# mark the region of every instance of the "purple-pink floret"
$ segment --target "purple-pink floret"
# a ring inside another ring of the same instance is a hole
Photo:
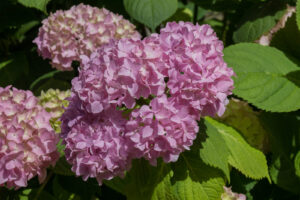
[[[88,5],[81,4],[72,7],[67,11],[59,10],[52,14],[42,22],[43,24],[39,31],[38,37],[33,42],[37,44],[38,52],[43,56],[41,57],[50,59],[53,67],[59,70],[72,70],[72,61],[80,61],[80,55],[84,55],[88,56],[99,47],[104,44],[108,43],[110,39],[131,38],[140,38],[140,34],[135,30],[135,26],[121,16],[113,13],[104,8],[100,9],[96,7],[92,7]]]
[[[38,103],[38,99],[29,91],[18,90],[9,86],[5,88],[0,87],[0,185],[5,185],[10,188],[13,187],[18,188],[27,186],[27,181],[37,175],[40,182],[44,181],[46,177],[47,169],[50,165],[54,166],[59,157],[59,153],[56,149],[56,145],[58,142],[58,135],[56,135],[49,122],[51,115],[42,108]]]
[[[233,89],[233,82],[231,78],[234,74],[232,69],[228,68],[223,59],[223,45],[209,25],[194,25],[190,23],[178,22],[180,23],[168,23],[166,28],[162,29],[160,34],[153,34],[142,40],[125,38],[118,40],[112,40],[107,44],[102,46],[89,57],[84,55],[80,57],[83,65],[78,76],[72,82],[72,94],[69,100],[70,105],[62,117],[62,135],[67,146],[66,151],[67,160],[73,165],[73,171],[85,179],[89,177],[96,177],[99,183],[104,179],[110,179],[116,176],[122,176],[125,170],[129,169],[131,160],[137,158],[145,158],[154,166],[160,156],[166,162],[175,162],[183,151],[189,149],[197,135],[198,129],[197,121],[202,116],[218,114],[222,115],[228,102],[227,97]],[[95,138],[95,142],[90,138]]]

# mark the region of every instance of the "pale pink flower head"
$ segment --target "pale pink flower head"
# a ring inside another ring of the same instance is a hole
[[[43,182],[46,177],[47,167],[55,164],[59,157],[59,153],[56,149],[56,145],[58,141],[58,136],[56,135],[49,122],[51,115],[44,110],[38,103],[38,99],[29,91],[18,90],[9,86],[5,88],[0,88],[0,185],[4,185],[17,188],[27,186],[27,181],[37,175],[40,182]]]
[[[39,53],[45,58],[50,59],[53,67],[59,70],[72,70],[72,61],[80,61],[80,56],[83,55],[90,56],[90,54],[102,45],[108,43],[110,39],[131,38],[140,39],[140,34],[135,30],[135,26],[121,16],[113,13],[104,8],[100,9],[96,7],[92,7],[88,5],[81,4],[71,7],[70,9],[65,11],[59,10],[52,14],[42,22],[43,24],[39,31],[38,37],[33,42],[37,44]]]
[[[209,25],[194,25],[188,22],[170,22],[160,31],[160,45],[164,53],[164,60],[168,69],[168,70],[163,69],[164,71],[164,75],[168,77],[167,87],[169,88],[170,95],[175,98],[182,104],[189,105],[198,119],[202,116],[209,115],[214,116],[215,114],[222,115],[225,110],[225,106],[228,102],[227,96],[230,95],[233,88],[233,81],[231,77],[235,74],[232,69],[227,67],[227,65],[223,59],[223,43],[217,38],[216,34]]]

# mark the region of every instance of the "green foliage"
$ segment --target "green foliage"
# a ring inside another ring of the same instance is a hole
[[[224,58],[228,65],[233,68],[237,76],[234,78],[235,84],[234,94],[239,96],[261,109],[274,112],[287,112],[297,110],[300,108],[300,88],[291,77],[296,78],[292,75],[298,71],[299,71],[299,67],[290,60],[280,51],[271,47],[266,47],[256,44],[243,43],[227,47],[224,51]]]
[[[297,24],[300,31],[300,0],[297,1],[296,10],[296,15],[297,17],[296,16],[297,22]]]
[[[300,179],[300,151],[298,151],[298,153],[296,155],[294,161],[295,173]]]
[[[29,21],[29,22],[22,25],[20,27],[15,33],[14,36],[16,40],[21,43],[25,38],[26,36],[24,35],[34,27],[39,24],[39,21],[33,20],[34,21]]]
[[[128,200],[136,200],[143,199],[160,200],[164,199],[169,200],[178,200],[182,199],[195,200],[201,199],[210,200],[219,199],[223,189],[224,181],[222,173],[218,170],[203,163],[197,154],[191,152],[187,152],[182,154],[178,162],[171,166],[160,161],[156,167],[150,166],[148,162],[144,160],[135,160],[133,163],[132,169],[127,173],[125,179],[115,178],[114,180],[105,182],[106,184],[125,195]]]
[[[245,13],[242,21],[244,21],[240,27],[233,33],[233,39],[235,43],[244,42],[252,42],[256,40],[265,33],[269,31],[270,29],[274,27],[277,21],[284,13],[283,6],[280,6],[281,4],[276,2],[274,7],[272,4],[266,7],[257,8],[256,6],[250,9]]]
[[[206,117],[205,120],[206,130],[208,138],[206,140],[203,144],[203,149],[200,149],[200,154],[203,161],[211,165],[220,168],[228,176],[229,173],[228,168],[228,164],[234,167],[241,172],[246,176],[254,179],[269,178],[267,162],[265,157],[263,153],[254,148],[249,145],[237,131],[232,128],[225,125],[211,118]]]
[[[126,10],[129,14],[132,17],[141,23],[145,24],[153,30],[161,23],[165,20],[172,16],[176,11],[177,7],[177,0],[163,0],[165,1],[157,0],[124,0],[124,5]]]
[[[114,180],[104,182],[109,186],[127,196],[128,199],[149,199],[153,200],[166,199],[172,200],[189,199],[208,199],[219,199],[222,192],[223,192],[224,176],[220,170],[222,170],[229,180],[229,165],[235,167],[245,175],[254,179],[269,178],[266,160],[263,154],[246,143],[242,137],[235,130],[220,123],[210,118],[206,118],[205,123],[199,125],[205,127],[199,134],[201,135],[205,134],[203,131],[207,132],[207,138],[204,139],[200,137],[196,140],[191,150],[182,154],[177,162],[173,164],[166,164],[160,161],[157,167],[150,166],[146,160],[135,160],[131,169],[126,175],[125,179],[115,178]]]
[[[31,83],[30,88],[34,93],[36,96],[40,95],[42,91],[46,91],[51,88],[54,89],[59,89],[63,91],[71,88],[71,86],[70,81],[74,75],[74,72],[66,72],[56,71],[52,71],[50,72],[45,74],[39,77]]]
[[[4,61],[0,63],[0,70],[12,62],[12,60],[6,60],[8,61]]]
[[[126,195],[127,199],[131,200],[146,199],[152,199],[152,196],[159,195],[164,195],[173,196],[169,192],[172,190],[164,190],[160,192],[168,193],[170,194],[162,194],[156,190],[160,188],[163,189],[168,185],[172,185],[170,183],[170,179],[173,174],[171,170],[170,166],[160,161],[156,167],[149,165],[148,161],[142,160],[135,160],[133,161],[131,170],[127,173],[124,179],[119,178],[115,178],[111,181],[105,181],[105,184],[123,194]]]
[[[223,190],[223,186],[225,183],[220,172],[220,171],[206,165],[198,158],[198,154],[190,152],[183,154],[178,162],[175,166],[174,173],[174,179],[175,183],[173,186],[172,190],[174,194],[177,198],[175,199],[200,200],[215,200],[219,199]]]
[[[28,75],[29,71],[29,64],[25,54],[23,53],[25,52],[16,52],[15,55],[9,56],[7,60],[1,63],[0,72],[0,84],[1,86],[5,86],[13,84],[18,84],[17,82],[21,83],[20,79],[23,77]]]
[[[232,127],[242,134],[246,141],[252,146],[264,152],[268,152],[268,134],[262,125],[259,118],[260,113],[253,110],[247,102],[241,101],[237,99],[231,99],[227,105],[225,113],[221,117],[217,117],[216,119]]]
[[[274,183],[280,187],[295,193],[299,194],[300,190],[300,178],[296,176],[295,163],[298,163],[295,159],[297,153],[300,147],[299,141],[300,129],[300,122],[295,115],[287,114],[278,114],[264,113],[261,117],[265,127],[268,129],[271,134],[270,135],[271,148],[273,153],[272,156],[272,161],[270,165],[270,175]]]
[[[229,181],[230,179],[230,171],[228,162],[228,158],[230,154],[230,152],[227,145],[223,145],[226,144],[225,140],[214,125],[210,124],[209,121],[205,120],[205,125],[207,136],[202,144],[203,148],[199,150],[199,152],[200,156],[204,163],[220,169],[223,171],[226,176]]]
[[[300,35],[300,31],[297,26],[296,21],[296,17],[294,13],[293,16],[289,18],[288,19],[286,23],[284,28],[280,29],[274,36],[271,42],[271,46],[273,46],[282,51],[291,59],[295,62],[297,62],[299,67],[299,61],[296,60],[300,54],[300,39],[299,41]]]
[[[45,13],[46,15],[47,13],[47,7],[46,9],[47,4],[51,1],[49,0],[18,0],[19,3],[27,7],[29,7],[37,9]]]
[[[184,21],[192,21],[193,16],[193,12],[188,8],[181,8],[177,9],[177,10],[173,16],[172,14],[172,18],[171,16],[167,21],[177,21],[175,22]]]

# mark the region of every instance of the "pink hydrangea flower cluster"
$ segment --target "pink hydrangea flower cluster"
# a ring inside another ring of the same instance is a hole
[[[130,39],[113,40],[101,47],[89,57],[81,56],[83,65],[78,76],[72,82],[72,93],[70,99],[70,105],[62,117],[62,135],[66,144],[66,158],[73,166],[73,171],[85,178],[95,176],[100,184],[102,180],[122,175],[122,170],[129,169],[131,160],[135,158],[145,158],[155,165],[158,157],[162,157],[165,162],[175,162],[183,150],[188,150],[196,136],[198,129],[197,120],[206,115],[222,115],[228,102],[227,98],[233,88],[233,82],[231,78],[234,74],[232,69],[228,68],[222,57],[223,45],[211,28],[207,25],[200,26],[189,23],[179,22],[181,23],[168,23],[166,28],[162,29],[160,34],[154,34],[142,40]],[[107,144],[110,150],[93,151],[95,145],[100,142],[99,137],[102,141],[101,145]],[[80,147],[76,147],[81,141]],[[92,138],[96,138],[95,143]]]
[[[0,87],[0,185],[4,185],[17,188],[27,186],[27,181],[37,175],[41,183],[46,177],[46,168],[55,164],[59,157],[59,154],[56,149],[56,145],[59,139],[51,127],[49,122],[51,115],[44,110],[38,103],[38,99],[29,91],[24,91],[9,87],[3,88]]]
[[[165,162],[173,162],[177,160],[180,153],[191,146],[198,130],[197,122],[194,119],[189,113],[188,107],[183,105],[177,105],[173,98],[168,99],[165,94],[160,97],[154,98],[150,103],[150,105],[144,105],[139,109],[136,110],[131,113],[131,119],[127,122],[126,127],[127,131],[125,136],[133,143],[133,157],[138,158],[143,157],[151,162],[151,164],[156,165],[157,158],[162,157]]]
[[[197,117],[208,115],[213,116],[217,113],[220,117],[225,111],[225,105],[229,103],[227,98],[233,88],[233,81],[231,78],[234,74],[233,70],[227,66],[223,59],[223,43],[217,37],[213,30],[209,25],[195,26],[190,23],[180,23],[168,23],[166,28],[162,29],[160,35],[160,45],[164,52],[168,69],[164,74],[170,78],[167,84],[170,92],[170,95],[177,99],[181,104],[188,105],[188,103]]]
[[[121,117],[121,113],[114,110],[107,110],[96,116],[87,114],[86,114],[69,121],[70,129],[67,134],[64,135],[65,149],[65,155],[67,159],[72,165],[72,169],[77,175],[82,176],[85,181],[90,177],[96,178],[101,185],[103,179],[109,180],[116,176],[123,176],[125,171],[130,168],[130,160],[128,160],[129,146],[125,138],[120,135],[125,132],[124,125],[126,121]],[[67,115],[71,116],[73,110],[67,110],[66,116]],[[76,105],[69,105],[72,107]]]
[[[60,70],[72,70],[72,61],[80,61],[80,55],[84,55],[88,56],[97,48],[104,44],[109,42],[110,38],[118,39],[126,37],[135,38],[140,38],[140,34],[135,30],[135,26],[121,16],[113,13],[103,8],[101,9],[87,5],[81,4],[71,7],[70,9],[65,11],[59,10],[52,14],[42,22],[43,26],[40,28],[38,36],[34,41],[38,47],[38,52],[45,58],[51,59],[52,66]]]

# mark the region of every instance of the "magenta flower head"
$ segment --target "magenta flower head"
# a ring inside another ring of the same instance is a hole
[[[41,57],[50,59],[53,67],[59,70],[72,70],[72,61],[80,61],[80,55],[90,56],[90,54],[103,44],[108,43],[110,39],[131,38],[140,38],[140,34],[135,30],[135,26],[121,16],[113,13],[103,8],[101,9],[82,4],[71,7],[70,9],[65,11],[59,10],[52,14],[42,22],[43,24],[39,31],[38,37],[33,42],[37,44],[38,48],[38,52],[43,56]]]
[[[158,158],[162,157],[165,162],[175,162],[183,151],[189,149],[197,135],[198,129],[197,121],[201,116],[218,114],[222,115],[228,102],[227,95],[231,94],[233,83],[231,77],[234,73],[226,64],[222,57],[223,44],[208,25],[201,26],[182,22],[178,23],[168,23],[166,28],[162,29],[161,34],[153,34],[142,40],[125,38],[118,40],[113,40],[101,47],[89,57],[81,55],[82,65],[79,76],[72,80],[72,92],[69,106],[62,117],[62,135],[67,146],[66,153],[68,161],[72,164],[74,172],[85,179],[89,177],[96,177],[100,183],[105,179],[123,175],[122,170],[129,169],[131,160],[135,158],[145,158],[154,166]],[[101,145],[108,145],[103,149],[93,150],[102,140]],[[83,145],[77,148],[78,143]]]
[[[38,99],[29,91],[18,90],[9,86],[5,88],[0,88],[0,185],[4,185],[17,188],[27,186],[27,181],[37,175],[40,182],[43,182],[46,177],[47,169],[50,165],[54,165],[59,158],[59,154],[56,149],[56,145],[59,139],[52,128],[49,122],[51,115],[44,110],[38,103]]]

